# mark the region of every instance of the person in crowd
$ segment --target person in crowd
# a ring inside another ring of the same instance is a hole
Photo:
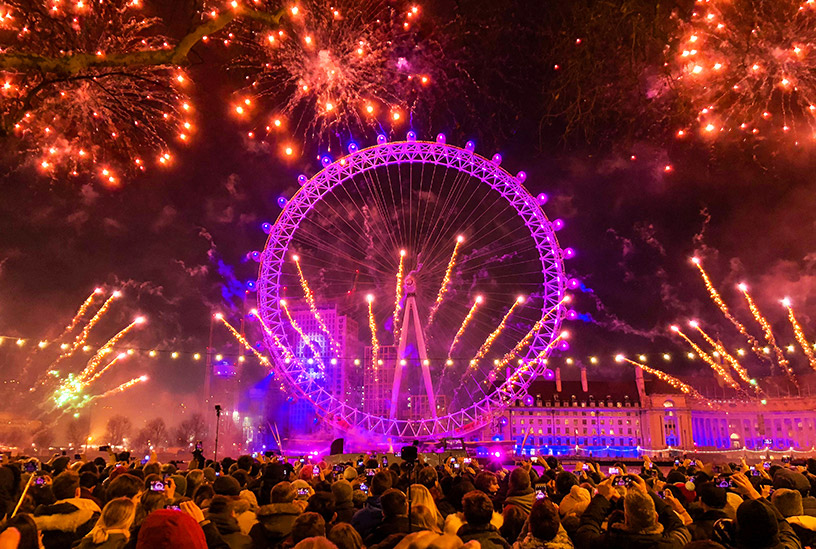
[[[353,502],[353,489],[351,483],[343,478],[334,482],[331,486],[331,491],[335,500],[335,511],[337,515],[336,520],[339,523],[351,523],[355,510]]]
[[[392,488],[385,491],[381,496],[382,514],[382,520],[371,532],[364,540],[365,544],[370,547],[383,541],[389,536],[393,534],[408,534],[408,505],[406,495],[400,490]]]
[[[40,533],[32,516],[28,514],[18,514],[4,521],[2,533],[0,533],[0,549],[41,549],[40,537]]]
[[[304,512],[315,512],[319,514],[323,517],[326,524],[326,529],[327,533],[331,531],[331,528],[337,519],[337,515],[335,509],[335,500],[333,494],[329,492],[320,491],[313,494],[308,501]]]
[[[774,491],[771,498],[772,503],[777,510],[791,526],[794,532],[804,547],[816,547],[816,517],[805,514],[802,502],[802,494],[797,490],[781,488]]]
[[[370,495],[367,499],[363,508],[356,512],[353,517],[351,523],[364,539],[383,521],[383,512],[380,498],[392,485],[392,477],[388,472],[380,471],[373,476],[369,489]]]
[[[338,549],[328,538],[321,536],[316,536],[302,540],[294,546],[298,549]]]
[[[693,540],[700,540],[711,539],[713,534],[714,525],[718,520],[729,518],[724,509],[727,504],[727,491],[711,482],[706,482],[697,488],[696,492],[699,499],[699,506],[702,512],[693,521],[688,527]]]
[[[230,549],[250,549],[252,546],[252,538],[248,535],[243,533],[239,524],[237,508],[239,504],[237,500],[225,495],[214,496],[204,516],[214,524],[222,538],[228,545]]]
[[[529,514],[519,507],[514,505],[507,505],[502,513],[503,525],[498,529],[502,537],[511,545],[518,539],[528,519]]]
[[[80,542],[79,549],[123,549],[129,540],[133,523],[136,515],[136,504],[130,499],[126,497],[111,499],[105,506],[95,526]]]
[[[315,537],[325,537],[325,529],[326,525],[324,520],[321,515],[313,512],[305,512],[297,517],[293,525],[290,537],[283,546],[288,547],[294,546],[304,539]]]
[[[327,538],[339,549],[364,549],[363,541],[356,529],[348,523],[344,522],[340,522],[332,528]]]
[[[243,496],[240,484],[237,479],[230,475],[220,475],[212,485],[214,494],[228,497],[232,500],[230,510],[236,515],[236,519],[243,534],[248,534],[253,525],[257,522],[256,514],[252,509],[252,502]]]
[[[667,549],[679,549],[691,540],[690,534],[674,511],[657,496],[648,492],[645,482],[640,476],[627,475],[623,477],[612,477],[605,480],[598,485],[598,492],[582,515],[580,525],[575,536],[576,546],[587,549],[603,548],[610,549],[642,548]],[[623,499],[623,523],[610,520],[606,530],[602,526],[614,503]],[[628,485],[620,493],[613,484],[619,478],[623,478]]]
[[[72,471],[64,471],[56,476],[52,483],[52,491],[57,501],[51,505],[40,505],[34,511],[34,519],[37,526],[43,533],[43,545],[45,549],[70,549],[73,543],[85,536],[92,529],[102,511],[95,502],[89,499],[80,498],[79,475]]]
[[[573,549],[574,545],[567,532],[561,524],[560,511],[557,506],[546,498],[536,500],[531,510],[529,517],[529,530],[525,537],[513,544],[513,549]]]
[[[438,508],[432,494],[428,488],[421,484],[414,484],[410,486],[410,495],[411,505],[421,505],[427,508],[432,513],[435,518],[437,529],[441,532],[445,520]]]
[[[291,534],[294,523],[297,517],[304,511],[300,505],[295,504],[296,490],[290,481],[282,481],[273,487],[270,493],[270,504],[262,506],[258,509],[257,516],[258,523],[252,527],[249,534],[253,541],[255,547],[259,549],[273,549],[283,543]]]
[[[461,526],[457,532],[457,536],[465,542],[472,541],[478,541],[482,549],[509,549],[510,545],[500,534],[497,528],[491,524],[494,508],[489,496],[480,490],[473,490],[465,495],[462,501],[465,524]]]

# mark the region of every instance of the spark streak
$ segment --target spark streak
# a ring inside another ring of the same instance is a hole
[[[782,351],[776,343],[772,329],[766,318],[762,315],[752,298],[748,292],[748,288],[746,284],[742,283],[737,286],[743,294],[748,304],[750,310],[755,319],[762,328],[767,342],[774,350],[780,368],[784,371],[791,381],[796,382],[795,375],[790,367],[789,362],[785,357]]]
[[[495,330],[487,337],[470,363],[470,367],[475,368],[478,361],[485,356],[496,339],[503,331],[506,325],[507,321],[514,311],[516,307],[524,302],[524,298],[520,296],[516,300],[505,315]]]
[[[106,313],[114,300],[121,296],[121,292],[115,290],[91,319],[84,327],[73,343],[65,352],[60,355],[52,365],[52,367],[63,359],[72,356],[77,349],[84,344],[91,330],[96,324]]]
[[[60,340],[74,330],[80,322],[97,295],[101,294],[104,291],[100,288],[96,288],[86,299],[79,308],[71,321],[60,336],[55,340]]]
[[[258,320],[266,334],[273,338],[274,343],[283,354],[286,359],[294,360],[295,358],[293,354],[289,350],[271,330],[260,315],[257,309],[253,309],[249,312]]]
[[[756,390],[759,390],[756,385],[756,381],[752,380],[748,374],[745,368],[741,366],[737,360],[718,342],[712,338],[700,327],[698,322],[694,321],[690,321],[690,326],[696,329],[702,336],[732,367],[737,373],[742,380],[750,385],[754,386]]]
[[[336,355],[340,353],[340,346],[335,340],[318,311],[313,293],[302,271],[299,260],[299,256],[295,255],[293,257],[298,273],[303,292],[311,312],[320,328],[326,335]]]
[[[816,357],[804,334],[802,329],[795,316],[792,307],[791,301],[789,298],[785,298],[781,301],[788,313],[788,318],[793,329],[795,337],[807,358],[811,367],[816,371]]]
[[[626,362],[633,365],[667,383],[673,387],[694,398],[702,400],[707,400],[696,389],[674,377],[662,371],[651,368],[644,364],[629,359],[622,355],[617,355],[614,359],[618,362]]]
[[[371,335],[372,359],[372,365],[375,372],[378,370],[379,362],[378,364],[379,352],[379,342],[377,336],[377,331],[376,322],[373,310],[373,303],[374,297],[372,294],[368,294],[366,298],[368,303],[368,318]]]
[[[456,262],[458,251],[465,238],[461,235],[457,237],[455,245],[445,272],[435,303],[431,308],[426,326],[426,331],[428,331],[434,320],[437,312],[444,299],[450,284],[450,278]]]
[[[450,360],[454,349],[457,344],[464,333],[467,327],[472,320],[478,307],[483,301],[483,297],[478,295],[475,299],[473,304],[463,321],[459,329],[454,337],[450,346],[447,358]]]
[[[700,272],[706,287],[711,297],[712,301],[719,307],[725,318],[729,320],[748,341],[752,350],[757,356],[763,360],[768,360],[763,352],[756,338],[749,333],[744,325],[731,314],[727,305],[722,299],[719,293],[713,285],[707,273],[704,269],[699,258],[695,257],[691,261],[697,267]]]
[[[244,336],[237,331],[221,314],[217,314],[216,319],[220,320],[236,339],[240,343],[248,350],[252,352],[259,360],[262,364],[268,368],[272,368],[272,364],[270,360],[249,343]]]
[[[99,395],[92,397],[88,402],[95,400],[104,398],[122,392],[139,383],[147,381],[149,379],[147,375],[143,375],[132,379],[122,384]]]
[[[317,349],[313,344],[311,340],[294,319],[289,310],[285,300],[280,300],[280,304],[286,315],[292,327],[299,335],[312,352],[313,356],[319,365],[321,371],[325,371],[325,366],[323,363],[322,358]]]
[[[393,316],[393,328],[394,340],[395,342],[399,340],[399,324],[400,314],[402,307],[403,286],[404,268],[404,259],[406,255],[406,250],[400,250],[400,256],[398,269],[396,279],[395,304]]]
[[[676,326],[671,326],[671,331],[675,332],[688,343],[703,360],[713,369],[726,384],[736,390],[742,390],[741,386],[737,383],[727,371],[710,356],[698,346]]]
[[[120,353],[115,357],[89,379],[87,381],[83,382],[83,386],[87,387],[88,386],[101,376],[118,362],[128,357],[127,353]]]
[[[115,335],[104,344],[91,359],[87,364],[85,369],[79,375],[78,379],[82,382],[91,375],[101,362],[103,358],[112,352],[112,348],[130,331],[135,327],[144,323],[145,321],[144,317],[137,317],[134,321]]]

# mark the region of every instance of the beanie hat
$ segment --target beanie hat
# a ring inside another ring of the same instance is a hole
[[[178,474],[172,474],[171,477],[175,484],[175,492],[178,496],[182,496],[186,493],[187,483],[186,477],[182,475]]]
[[[804,515],[802,496],[798,491],[789,489],[782,488],[775,490],[771,498],[773,504],[776,508],[785,518]]]
[[[343,474],[343,478],[348,481],[350,482],[356,479],[358,476],[357,470],[353,467],[349,466],[344,470]]]
[[[135,549],[207,549],[206,539],[203,530],[190,515],[180,511],[160,509],[149,514],[142,523],[139,532]]]
[[[509,491],[521,491],[529,489],[531,485],[530,473],[525,468],[518,467],[511,472],[509,479]]]
[[[644,532],[648,532],[656,527],[657,517],[654,502],[650,496],[639,491],[630,491],[624,498],[624,507],[625,523],[628,531],[633,533]]]
[[[700,487],[698,491],[701,502],[714,509],[723,509],[727,503],[727,492],[725,489],[710,483],[706,483]]]
[[[810,489],[810,483],[803,474],[789,469],[779,468],[773,476],[773,485],[774,489],[785,488],[793,489],[798,491],[803,495],[808,494]]]
[[[589,491],[577,485],[571,487],[569,494],[564,497],[559,505],[559,511],[562,518],[570,514],[581,515],[589,505],[591,498]]]
[[[762,548],[775,546],[779,542],[778,535],[778,524],[776,516],[772,508],[768,505],[759,500],[749,500],[742,503],[737,510],[736,542],[746,548]]]
[[[212,483],[216,480],[216,476],[215,471],[216,470],[211,467],[207,467],[203,469],[203,473],[205,478],[207,482]]]
[[[743,503],[743,499],[737,494],[731,491],[727,491],[726,496],[727,503],[723,511],[730,519],[735,520],[736,518],[736,512],[739,506]]]
[[[344,502],[352,502],[352,485],[346,480],[338,480],[331,485],[331,490],[337,504]]]
[[[217,477],[213,483],[213,489],[216,495],[236,496],[240,496],[241,488],[239,482],[231,476],[227,475],[223,475],[218,477]]]
[[[128,469],[126,467],[122,466],[116,466],[110,473],[108,479],[109,482],[115,479],[119,475],[128,473]]]

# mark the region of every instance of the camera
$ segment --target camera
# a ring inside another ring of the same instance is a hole
[[[163,492],[165,489],[165,483],[161,481],[151,481],[150,484],[150,491],[155,492]]]
[[[609,467],[608,471],[608,475],[611,476],[615,475],[619,475],[622,473],[621,472],[620,468],[616,467]]]
[[[359,489],[364,493],[368,494],[368,490],[369,490],[368,486],[364,483],[362,483],[359,485]]]
[[[195,446],[195,450],[197,451],[201,451],[203,447],[203,442],[200,440],[196,442]]]

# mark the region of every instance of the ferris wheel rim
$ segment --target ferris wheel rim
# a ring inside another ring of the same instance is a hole
[[[565,294],[565,280],[562,254],[552,225],[536,200],[524,186],[522,177],[513,175],[500,166],[496,159],[490,160],[474,152],[470,146],[463,148],[441,142],[413,140],[387,142],[381,137],[376,145],[360,149],[352,146],[349,154],[332,162],[324,156],[322,169],[309,179],[300,176],[301,187],[287,203],[269,232],[269,237],[261,255],[258,285],[260,319],[265,323],[264,339],[277,367],[300,396],[309,400],[328,421],[341,428],[362,428],[370,432],[398,438],[429,439],[444,435],[463,434],[486,424],[496,413],[524,394],[532,381],[546,370],[546,361],[533,361],[533,367],[521,368],[479,400],[457,410],[435,418],[413,419],[390,418],[362,411],[338,400],[313,379],[299,379],[305,370],[283,342],[288,339],[284,329],[285,321],[279,307],[282,298],[278,294],[283,268],[290,246],[300,224],[323,198],[345,182],[368,171],[387,166],[409,162],[434,164],[465,173],[498,193],[527,227],[534,242],[544,279],[541,285],[544,289],[541,328],[530,341],[527,356],[548,352],[563,319],[560,301]],[[545,312],[554,305],[554,313],[547,319]]]

